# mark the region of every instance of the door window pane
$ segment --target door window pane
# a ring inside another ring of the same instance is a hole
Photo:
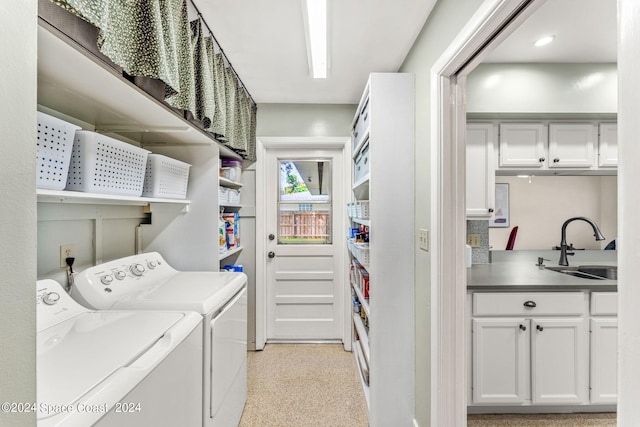
[[[280,168],[278,212],[279,223],[278,232],[278,242],[282,244],[326,244],[331,243],[331,229],[332,207],[330,190],[331,186],[331,160],[279,160]]]

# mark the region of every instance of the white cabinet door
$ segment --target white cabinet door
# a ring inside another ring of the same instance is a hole
[[[599,147],[598,166],[601,168],[616,168],[618,164],[617,132],[617,123],[600,123],[599,128]]]
[[[595,160],[596,126],[591,123],[551,123],[549,126],[549,157],[547,161],[550,168],[570,168],[595,169]]]
[[[494,145],[495,135],[494,125],[490,123],[468,123],[466,130],[466,212],[467,218],[491,218],[494,209],[495,189]]]
[[[617,401],[617,354],[618,334],[617,318],[613,317],[605,318],[591,318],[591,364],[590,368],[591,374],[590,388],[591,396],[591,403],[600,404],[615,404]]]
[[[475,318],[472,322],[473,346],[473,384],[473,404],[506,403],[522,403],[530,398],[529,354],[530,350],[529,320],[522,318]]]
[[[545,130],[545,125],[540,123],[500,123],[499,148],[499,168],[506,168],[543,169],[545,166],[545,150],[547,138]]]
[[[582,404],[587,402],[588,354],[588,343],[584,318],[554,318],[544,319],[539,318],[531,320],[531,368],[532,404]]]

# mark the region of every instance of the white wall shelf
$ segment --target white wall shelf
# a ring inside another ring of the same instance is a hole
[[[219,177],[219,183],[220,185],[225,187],[237,189],[242,187],[243,185],[242,183],[234,181],[228,179],[223,177]]]
[[[369,200],[369,176],[367,176],[362,179],[354,183],[352,189],[355,197],[359,200]]]
[[[222,156],[241,160],[241,156],[219,143],[208,134],[194,126],[165,105],[142,90],[73,41],[45,22],[41,20],[38,30],[38,104],[63,113],[78,120],[94,125],[97,131],[110,132],[138,141],[143,145],[218,145]]]
[[[352,217],[352,221],[356,223],[361,225],[370,226],[370,221],[369,219],[353,218]]]
[[[139,206],[145,206],[151,203],[168,203],[189,205],[191,200],[181,199],[168,199],[141,197],[120,196],[116,195],[100,194],[79,192],[73,191],[57,190],[37,189],[37,202],[50,203],[96,204],[130,205]]]
[[[238,253],[243,250],[243,247],[237,247],[239,248],[235,248],[219,255],[219,259],[222,260],[226,259]]]

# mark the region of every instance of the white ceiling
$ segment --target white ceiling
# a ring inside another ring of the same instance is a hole
[[[437,0],[329,0],[329,79],[313,79],[309,71],[303,21],[302,0],[194,0],[224,51],[256,102],[261,103],[358,103],[370,72],[394,72],[398,70]]]
[[[312,79],[309,71],[303,21],[302,0],[193,0],[256,102],[261,103],[358,103],[369,72],[395,72],[400,67],[437,0],[329,0],[329,79]],[[548,0],[535,13],[487,58],[487,62],[616,62],[616,0]],[[531,43],[546,33],[556,35],[556,41],[545,48],[534,48]]]
[[[617,23],[617,11],[616,0],[548,0],[489,55],[484,62],[565,62],[570,63],[601,62],[616,63]],[[547,35],[555,35],[555,40],[545,47],[536,47],[532,44],[538,39]]]

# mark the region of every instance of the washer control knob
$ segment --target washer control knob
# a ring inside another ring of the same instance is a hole
[[[134,264],[130,267],[130,271],[136,276],[142,276],[145,270],[144,266],[140,264]]]
[[[154,261],[149,261],[147,264],[148,268],[151,269],[155,269],[157,265],[158,264]]]
[[[126,272],[121,270],[119,270],[115,272],[115,275],[116,279],[121,280],[125,279],[126,277]]]
[[[45,304],[48,305],[53,305],[57,303],[60,299],[60,295],[58,293],[54,292],[50,292],[46,294],[45,294],[42,299]]]
[[[105,275],[100,278],[102,284],[107,285],[111,284],[113,281],[113,276],[109,275]]]

